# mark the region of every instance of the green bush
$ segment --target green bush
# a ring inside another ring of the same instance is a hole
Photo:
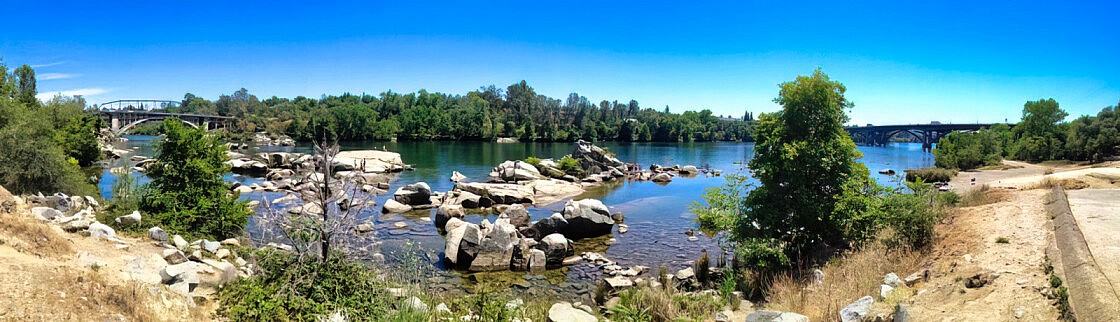
[[[917,249],[925,248],[932,243],[934,234],[934,227],[944,215],[946,204],[943,204],[938,192],[931,186],[920,181],[907,184],[913,193],[903,193],[896,191],[886,194],[883,198],[881,205],[882,218],[883,226],[895,234],[884,241],[890,246],[899,246],[903,245]]]
[[[906,177],[906,181],[913,182],[919,179],[925,182],[949,182],[957,175],[958,170],[934,167],[929,168],[922,168],[905,170]]]
[[[569,175],[572,175],[577,177],[581,177],[583,173],[583,169],[582,168],[577,160],[569,156],[565,156],[556,163],[560,169],[560,170]]]
[[[6,123],[0,129],[0,158],[0,184],[15,194],[30,194],[41,192],[48,194],[56,192],[62,192],[73,195],[96,195],[96,189],[82,172],[78,160],[68,157],[63,148],[54,139],[56,131],[49,122],[38,118],[36,112],[21,106],[13,105],[11,101],[0,100],[0,114]],[[37,109],[46,109],[52,107],[44,106]]]
[[[218,240],[239,235],[243,230],[250,212],[244,202],[240,202],[236,193],[231,193],[228,185],[221,176],[230,170],[225,164],[227,147],[217,137],[207,134],[204,130],[188,128],[177,120],[166,120],[163,124],[166,137],[159,145],[156,163],[150,167],[147,174],[152,180],[140,202],[140,210],[148,214],[152,224],[161,226],[165,229],[193,237],[203,237]]]
[[[377,317],[388,320],[411,321],[427,321],[427,313],[410,311],[407,306],[386,291],[387,283],[377,277],[376,271],[358,262],[350,261],[339,255],[332,256],[325,262],[309,257],[302,258],[285,252],[258,251],[255,255],[258,273],[252,277],[239,280],[224,286],[219,293],[221,306],[217,312],[222,317],[237,321],[267,321],[288,320],[311,321],[339,312],[352,319]],[[394,305],[403,307],[400,311],[393,310]]]
[[[526,158],[523,161],[535,167],[540,168],[540,165],[541,159],[536,157],[531,156]]]

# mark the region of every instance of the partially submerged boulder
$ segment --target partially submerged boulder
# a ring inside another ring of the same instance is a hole
[[[582,238],[595,237],[603,235],[610,234],[612,227],[615,223],[609,210],[601,201],[594,199],[585,199],[577,201],[572,200],[565,204],[562,214],[567,223],[566,227],[564,230],[564,235],[572,238]]]
[[[412,206],[421,205],[426,205],[431,204],[431,197],[433,194],[429,185],[423,182],[419,182],[414,184],[409,185],[399,188],[394,194],[394,200],[403,204]]]

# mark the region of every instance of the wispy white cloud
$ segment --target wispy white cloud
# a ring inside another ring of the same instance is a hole
[[[108,92],[108,90],[103,88],[82,88],[70,90],[56,91],[38,93],[36,97],[41,100],[48,100],[58,95],[69,96],[75,96],[79,95],[84,96],[90,96],[102,94]]]
[[[80,76],[76,74],[58,73],[43,73],[36,78],[39,80],[52,80],[65,79],[72,78]]]
[[[32,68],[37,69],[41,68],[50,67],[61,65],[67,63],[67,61],[56,61],[58,62],[54,62],[43,64],[31,65]]]

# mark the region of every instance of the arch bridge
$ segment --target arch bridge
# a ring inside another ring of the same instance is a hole
[[[851,126],[844,128],[857,144],[872,146],[884,146],[889,143],[890,138],[900,133],[905,132],[917,138],[922,144],[923,151],[928,152],[932,151],[932,146],[949,133],[957,131],[975,131],[992,126],[994,123],[954,124],[944,124],[937,122],[926,124],[884,125]]]
[[[233,117],[225,116],[198,114],[169,112],[168,109],[180,106],[178,101],[152,100],[118,100],[93,106],[103,118],[109,120],[110,130],[115,136],[123,135],[136,126],[148,122],[175,118],[180,120],[192,127],[210,130],[226,127]]]

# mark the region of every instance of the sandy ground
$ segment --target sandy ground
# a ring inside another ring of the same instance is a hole
[[[1092,165],[1053,165],[1033,164],[1017,161],[1003,161],[1003,164],[1015,168],[1004,170],[968,171],[959,173],[957,177],[950,182],[950,186],[956,191],[961,192],[986,184],[992,187],[1022,189],[1034,186],[1046,179],[1061,180],[1076,180],[1084,184],[1089,188],[1120,188],[1120,162],[1115,162]]]
[[[1114,293],[1118,293],[1117,286],[1120,286],[1120,233],[1120,189],[1086,189],[1066,191],[1071,210],[1083,234],[1095,261],[1111,285]]]
[[[161,248],[145,240],[121,237],[128,248],[118,249],[113,242],[64,232],[55,226],[32,219],[21,204],[19,209],[13,213],[0,213],[0,220],[4,221],[5,228],[0,231],[0,275],[0,321],[129,321],[206,319],[205,308],[192,308],[185,297],[174,294],[160,284],[159,270],[167,263],[158,255]],[[33,235],[26,231],[37,231]]]
[[[914,321],[1054,321],[1058,315],[1057,311],[1039,291],[1047,289],[1047,276],[1043,271],[1044,255],[1051,233],[1048,227],[1049,216],[1044,209],[1045,190],[1006,192],[1006,200],[991,204],[960,209],[951,219],[951,223],[941,227],[939,238],[932,253],[931,280],[916,285],[917,295],[912,298],[911,314]],[[988,284],[978,288],[966,288],[964,281],[973,276],[986,273],[999,275]],[[1010,241],[1006,244],[995,241],[1003,236]]]

